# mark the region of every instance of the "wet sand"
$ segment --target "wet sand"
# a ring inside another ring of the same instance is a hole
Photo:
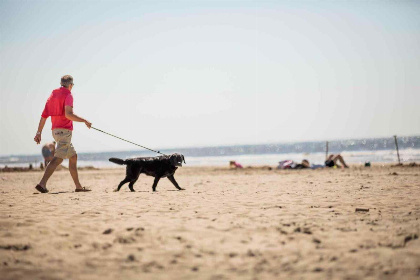
[[[135,186],[137,192],[130,193],[126,184],[118,194],[112,191],[124,177],[125,169],[97,170],[80,170],[81,183],[94,190],[89,193],[76,193],[69,173],[65,170],[56,171],[49,183],[50,194],[38,194],[34,188],[43,172],[0,173],[0,279],[127,279],[381,279],[420,279],[420,167],[394,167],[388,166],[367,168],[354,166],[344,170],[333,169],[289,171],[270,170],[262,168],[242,169],[183,167],[177,171],[175,178],[186,191],[179,191],[166,179],[161,180],[155,194],[151,190],[153,178],[142,175]]]

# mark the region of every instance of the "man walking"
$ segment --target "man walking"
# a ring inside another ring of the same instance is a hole
[[[73,82],[73,77],[69,75],[66,75],[61,78],[61,87],[53,91],[47,101],[39,123],[38,130],[34,139],[34,140],[38,145],[41,141],[41,134],[47,118],[51,116],[52,128],[52,133],[54,138],[57,143],[53,159],[49,163],[41,180],[35,188],[42,193],[46,193],[49,191],[46,187],[47,181],[54,172],[57,166],[61,164],[65,158],[69,158],[69,170],[76,187],[75,192],[86,192],[91,190],[82,187],[78,179],[77,164],[77,154],[71,142],[73,126],[73,121],[80,122],[84,122],[89,129],[91,127],[91,123],[73,113],[73,98],[71,91],[74,85]]]

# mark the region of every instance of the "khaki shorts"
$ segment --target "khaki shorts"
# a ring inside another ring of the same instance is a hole
[[[54,155],[54,157],[56,157],[64,159],[70,158],[76,154],[76,152],[71,142],[72,135],[72,131],[71,130],[63,129],[56,129],[52,130],[53,137],[57,143],[56,142],[56,147]]]

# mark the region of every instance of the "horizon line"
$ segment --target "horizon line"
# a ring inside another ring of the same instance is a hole
[[[221,147],[247,146],[269,145],[282,144],[300,143],[323,142],[332,142],[350,140],[374,139],[379,139],[392,138],[395,136],[394,135],[386,137],[376,137],[354,138],[338,138],[330,140],[313,140],[293,141],[275,142],[271,142],[255,144],[233,144],[215,145],[201,146],[175,147],[160,149],[162,151],[166,150],[167,151],[178,149],[210,148]],[[124,152],[132,152],[136,151],[149,152],[145,149],[140,150],[111,150],[107,151],[85,152],[81,152],[78,154],[86,154],[93,153],[97,154],[102,153],[108,153],[113,152],[111,153]],[[0,155],[0,158],[6,157],[19,156],[35,156],[39,155],[38,153],[36,154],[8,154]],[[420,133],[419,135],[408,135],[396,136],[401,138],[408,137],[420,137]]]

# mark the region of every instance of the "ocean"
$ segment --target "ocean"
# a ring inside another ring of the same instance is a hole
[[[209,147],[197,147],[160,150],[164,154],[180,153],[185,156],[187,166],[228,166],[230,160],[234,160],[245,166],[258,166],[265,165],[276,166],[281,160],[293,160],[299,162],[303,159],[307,159],[311,164],[323,164],[325,159],[326,141],[313,141],[309,142],[281,143],[252,145],[240,145]],[[329,153],[341,153],[347,163],[354,164],[361,164],[366,162],[377,163],[398,163],[394,137],[384,138],[354,139],[329,141]],[[134,150],[130,151],[123,151],[88,153],[79,153],[78,167],[92,166],[98,168],[114,168],[119,166],[108,161],[109,157],[127,158],[143,156],[154,156],[158,154],[145,150]],[[399,154],[402,162],[420,162],[420,136],[398,137]],[[37,167],[43,160],[41,153],[37,155],[13,155],[0,157],[0,167],[26,167],[30,164]],[[67,165],[69,161],[65,161],[62,165]]]

